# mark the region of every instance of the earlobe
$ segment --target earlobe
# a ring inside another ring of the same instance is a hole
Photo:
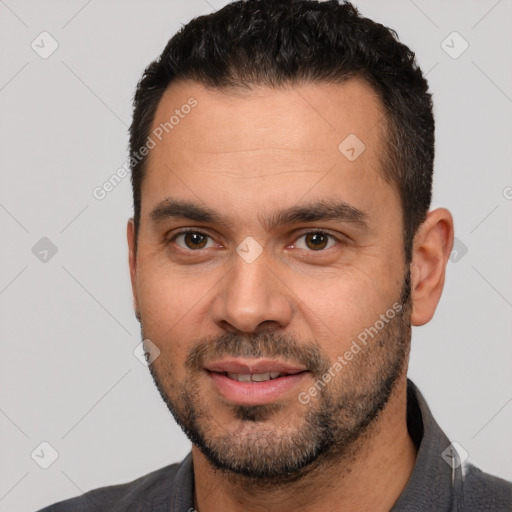
[[[411,265],[412,303],[411,324],[417,326],[423,325],[431,320],[441,296],[445,279],[446,267],[453,245],[453,218],[449,211],[443,207],[430,212],[426,219],[419,228],[414,239],[413,254]]]

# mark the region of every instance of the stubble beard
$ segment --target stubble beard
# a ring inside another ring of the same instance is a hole
[[[278,357],[291,358],[304,364],[311,371],[316,382],[326,374],[333,363],[323,354],[317,343],[299,343],[293,338],[268,333],[248,338],[232,333],[227,333],[213,340],[202,341],[193,346],[188,355],[186,366],[188,370],[186,380],[179,384],[172,382],[172,363],[158,360],[149,367],[156,386],[170,411],[191,442],[199,449],[213,467],[233,476],[243,477],[254,484],[275,486],[299,480],[320,467],[351,457],[356,443],[364,435],[371,435],[371,426],[375,424],[407,367],[411,335],[410,320],[410,272],[405,278],[399,301],[402,309],[324,388],[320,386],[316,398],[307,404],[290,405],[295,409],[302,407],[304,411],[300,424],[272,423],[281,412],[285,418],[287,405],[279,403],[253,406],[231,405],[233,417],[238,420],[240,427],[237,431],[228,430],[216,420],[215,415],[198,391],[197,379],[203,370],[203,362],[217,356]]]

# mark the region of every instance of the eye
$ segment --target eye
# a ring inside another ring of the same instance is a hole
[[[301,249],[316,251],[316,252],[324,250],[330,248],[338,242],[334,236],[329,234],[322,231],[312,231],[304,234],[300,236],[298,240],[294,245],[296,248]]]
[[[186,250],[195,250],[207,248],[211,247],[215,247],[215,243],[210,236],[198,231],[186,231],[179,233],[170,240],[170,242],[174,242],[179,247]]]

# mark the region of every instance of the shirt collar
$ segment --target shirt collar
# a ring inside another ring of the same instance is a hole
[[[422,394],[412,381],[407,379],[407,419],[409,434],[418,447],[417,455],[413,471],[404,490],[390,512],[409,512],[417,510],[436,510],[436,512],[451,512],[453,505],[453,489],[456,482],[460,480],[460,464],[457,453],[450,449],[450,442],[435,420]]]

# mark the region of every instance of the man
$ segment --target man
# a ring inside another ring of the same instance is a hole
[[[449,511],[512,510],[512,484],[465,464],[433,418],[421,393],[407,377],[412,325],[423,325],[432,318],[443,289],[446,266],[453,242],[453,220],[443,207],[429,212],[434,151],[434,123],[428,86],[411,53],[387,28],[361,17],[352,5],[304,0],[250,0],[231,4],[216,13],[193,20],[171,39],[159,59],[147,68],[137,88],[130,136],[134,216],[128,223],[129,260],[135,308],[153,378],[164,401],[193,444],[191,454],[180,464],[173,464],[126,484],[98,489],[44,510],[173,511]]]

